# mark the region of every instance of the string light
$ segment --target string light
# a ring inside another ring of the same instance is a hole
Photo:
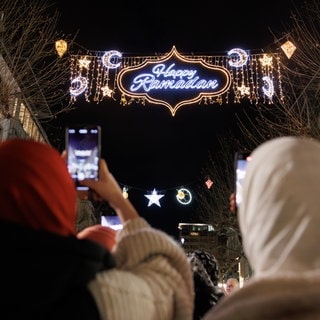
[[[159,206],[157,207],[161,207],[160,200],[166,196],[170,196],[173,192],[169,192],[175,190],[175,198],[179,204],[187,205],[191,204],[193,197],[192,193],[190,189],[185,187],[186,186],[177,187],[173,187],[165,189],[165,191],[161,192],[159,192],[155,187],[151,193],[143,189],[132,186],[128,186],[127,184],[120,184],[122,187],[122,192],[123,196],[125,199],[129,198],[129,189],[131,190],[135,189],[136,190],[140,190],[144,197],[145,197],[149,200],[147,206],[149,207],[153,205],[153,204]]]

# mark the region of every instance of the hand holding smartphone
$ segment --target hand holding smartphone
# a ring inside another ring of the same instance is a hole
[[[66,142],[67,162],[68,170],[75,184],[77,190],[88,190],[88,187],[79,185],[79,181],[86,179],[98,179],[99,171],[99,163],[101,155],[101,130],[100,126],[94,125],[78,125],[74,126],[70,126],[66,128]]]

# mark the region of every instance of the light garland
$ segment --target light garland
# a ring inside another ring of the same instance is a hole
[[[161,207],[160,199],[164,198],[166,195],[164,194],[174,190],[176,191],[175,195],[175,199],[176,199],[178,203],[184,205],[184,206],[189,205],[192,203],[193,197],[192,193],[190,189],[185,187],[178,187],[170,188],[160,191],[155,188],[154,188],[152,192],[146,193],[147,191],[140,188],[135,187],[126,185],[127,184],[119,184],[122,185],[122,193],[124,198],[127,199],[129,198],[129,194],[133,189],[141,191],[145,197],[149,200],[147,206],[149,207],[153,205],[155,205],[159,207]],[[205,184],[208,188],[208,181],[204,181]]]

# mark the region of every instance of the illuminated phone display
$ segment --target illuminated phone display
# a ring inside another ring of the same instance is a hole
[[[99,126],[75,126],[66,128],[66,142],[67,160],[68,170],[78,190],[88,190],[88,187],[79,185],[79,181],[86,179],[98,179],[99,169],[99,164],[101,149],[101,130]]]
[[[250,153],[243,153],[237,152],[235,158],[235,186],[236,204],[237,208],[239,207],[242,201],[242,193],[243,183],[245,178],[248,161],[250,161],[251,160]]]

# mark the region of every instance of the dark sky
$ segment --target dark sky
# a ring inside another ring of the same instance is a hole
[[[142,215],[154,225],[172,234],[176,235],[178,222],[189,222],[195,204],[184,207],[175,201],[176,189],[181,186],[193,187],[197,183],[206,164],[209,152],[215,152],[217,134],[227,131],[234,123],[235,106],[207,107],[197,105],[181,108],[173,118],[165,107],[153,108],[147,107],[125,108],[117,103],[82,104],[76,104],[76,110],[60,116],[59,121],[64,125],[80,122],[101,124],[103,135],[102,152],[115,176],[121,184],[132,187],[129,196]],[[180,53],[191,53],[224,54],[233,48],[238,47],[248,50],[266,50],[270,48],[276,48],[271,31],[278,36],[284,31],[284,25],[288,24],[290,12],[297,1],[260,1],[255,4],[245,5],[240,1],[207,1],[195,2],[191,5],[186,2],[172,6],[173,2],[133,1],[104,2],[92,0],[81,6],[79,1],[57,1],[57,5],[61,12],[61,30],[68,34],[78,34],[76,42],[79,48],[100,51],[112,49],[131,54],[144,55],[169,52],[174,44]],[[166,196],[160,200],[161,208],[154,205],[147,207],[148,201],[143,195],[150,192],[155,188]]]

